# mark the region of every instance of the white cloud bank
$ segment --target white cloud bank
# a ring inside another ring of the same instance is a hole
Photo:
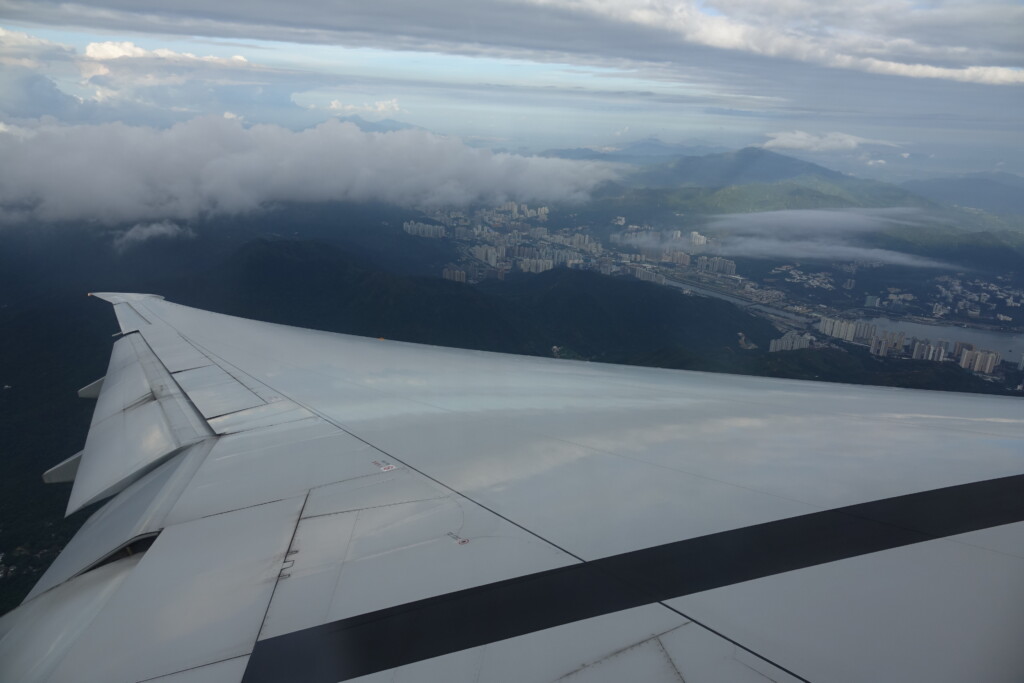
[[[135,225],[130,229],[115,236],[112,244],[118,252],[124,252],[132,247],[155,238],[192,238],[196,234],[187,228],[170,221],[163,221],[156,223],[140,223]]]
[[[332,100],[329,104],[327,108],[333,111],[356,112],[363,112],[383,115],[401,112],[397,99],[393,99],[367,103],[360,105],[346,104],[337,99]]]
[[[952,49],[935,39],[927,40],[925,27],[941,13],[937,7],[900,0],[890,8],[878,2],[864,8],[865,3],[775,2],[688,1],[642,0],[526,0],[534,5],[567,9],[583,14],[593,14],[624,25],[633,24],[673,33],[685,43],[819,64],[827,67],[909,78],[938,79],[992,85],[1024,85],[1024,69],[1008,66],[971,64],[960,66],[926,63],[925,59],[948,59],[951,54],[969,59],[981,59],[991,56],[980,46],[957,45]],[[888,35],[885,18],[901,11],[918,16],[916,24],[902,27],[903,34]],[[986,16],[991,21],[1000,16],[1008,22],[1019,21],[1024,15],[1019,8],[993,5]],[[967,37],[969,23],[977,23],[977,17],[961,13],[962,37]],[[909,37],[917,33],[925,42]]]
[[[12,31],[0,27],[0,65],[7,67],[20,67],[32,69],[38,68],[45,62],[53,60],[70,60],[75,53],[71,47],[42,39],[22,32]]]
[[[882,140],[869,139],[844,133],[836,132],[818,134],[797,130],[787,132],[767,133],[770,140],[761,146],[767,149],[774,149],[797,150],[812,152],[825,152],[857,149],[860,145],[876,145],[894,147],[899,146],[894,143]]]
[[[934,79],[993,85],[1024,85],[1019,45],[1024,9],[1017,0],[952,1],[948,0],[625,0],[480,0],[473,2],[398,0],[341,3],[307,0],[285,3],[261,2],[211,5],[190,0],[170,0],[142,5],[121,0],[91,0],[87,3],[62,0],[0,0],[0,10],[10,21],[179,35],[261,39],[283,42],[334,44],[477,55],[483,52],[544,61],[563,61],[571,54],[689,64],[695,56],[686,47],[710,47],[750,55],[798,61],[832,68],[913,79]]]
[[[106,61],[125,58],[146,59],[156,59],[209,62],[223,64],[244,64],[248,61],[244,56],[236,55],[228,59],[211,56],[200,56],[190,53],[180,53],[168,49],[160,48],[151,51],[140,47],[129,41],[107,41],[89,43],[86,48],[85,55],[88,59],[99,61]]]
[[[923,257],[870,246],[862,240],[862,236],[880,232],[897,225],[927,225],[928,216],[919,209],[903,207],[886,209],[814,210],[789,210],[716,216],[708,226],[720,237],[715,251],[727,256],[822,261],[863,261],[915,267],[952,269],[956,266]]]
[[[944,269],[952,270],[959,267],[932,259],[879,248],[872,248],[834,242],[803,240],[793,241],[770,238],[747,237],[728,241],[718,251],[724,255],[738,257],[802,260],[879,263],[912,267]]]
[[[275,125],[244,126],[240,121],[210,115],[164,129],[113,124],[40,127],[31,131],[10,128],[0,134],[0,222],[96,221],[109,224],[137,221],[186,220],[206,215],[244,212],[281,201],[380,200],[411,206],[461,205],[472,202],[533,201],[583,201],[595,185],[616,175],[616,169],[605,164],[503,154],[468,147],[460,141],[417,130],[366,134],[350,123],[331,120],[298,133]]]

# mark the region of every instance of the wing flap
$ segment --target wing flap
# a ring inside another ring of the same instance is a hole
[[[68,483],[73,482],[76,476],[81,459],[82,451],[79,452],[46,471],[43,475],[43,479],[45,483]]]
[[[107,374],[100,393],[69,501],[67,514],[118,492],[185,447],[209,437],[213,434],[140,335],[130,334],[116,341]]]
[[[133,335],[121,338],[115,342],[108,368],[108,372],[99,393],[94,411],[91,425],[95,426],[118,414],[123,413],[133,406],[153,399],[153,392],[143,365],[144,356],[141,350],[138,337]]]
[[[53,681],[53,672],[64,656],[87,630],[140,560],[137,556],[115,562],[79,577],[37,597],[0,619],[0,680],[30,683]],[[87,672],[83,671],[71,680],[81,682],[90,680]]]
[[[52,680],[71,681],[141,681],[249,654],[279,574],[304,498],[300,497],[200,519],[166,528],[114,593],[58,665]]]
[[[257,429],[308,419],[314,417],[312,413],[290,401],[278,400],[271,403],[262,404],[251,408],[211,418],[207,421],[211,428],[218,434],[228,434]]]
[[[380,454],[364,443],[317,418],[313,418],[219,437],[211,451],[195,474],[188,488],[177,501],[167,520],[167,524],[175,524],[204,515],[210,515],[262,504],[288,496],[303,495],[312,488],[331,482],[366,477],[380,471],[373,461],[379,459]]]
[[[100,378],[81,388],[77,392],[79,397],[85,399],[97,399],[103,384],[104,378]]]
[[[92,515],[61,552],[27,596],[28,600],[68,580],[104,560],[139,537],[158,532],[164,528],[166,517],[212,446],[212,441],[204,441],[186,449],[130,485]]]
[[[160,318],[159,313],[146,305],[161,298],[148,295],[101,294],[97,296],[113,303],[124,336],[115,342],[106,376],[83,390],[88,395],[96,394],[97,404],[66,513],[71,513],[120,491],[187,446],[218,434],[235,433],[314,418],[312,413],[240,371],[216,361]]]
[[[256,407],[264,404],[263,400],[216,365],[203,366],[175,373],[174,378],[203,415],[207,419],[229,414]]]

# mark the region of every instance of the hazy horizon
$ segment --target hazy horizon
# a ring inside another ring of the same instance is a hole
[[[671,143],[737,148],[755,145],[864,177],[895,181],[981,171],[1024,172],[1024,140],[1019,115],[1024,99],[1024,54],[1020,42],[1024,8],[1014,2],[840,3],[709,1],[494,0],[470,5],[392,1],[376,4],[303,2],[285,7],[267,2],[214,10],[190,0],[174,0],[143,12],[120,0],[83,4],[5,0],[0,5],[0,141],[7,207],[32,206],[42,191],[24,178],[60,176],[69,193],[91,193],[95,175],[130,176],[141,168],[166,165],[147,182],[169,184],[167,176],[201,175],[201,193],[230,205],[255,171],[304,179],[318,170],[335,173],[346,166],[393,178],[404,160],[435,159],[434,185],[413,182],[413,191],[465,202],[485,196],[560,198],[584,194],[610,171],[553,160],[514,161],[551,147],[617,148],[652,137]],[[331,120],[352,115],[373,122],[392,119],[422,130],[381,136],[355,131],[340,133]],[[122,178],[122,192],[154,206],[161,203]],[[365,197],[366,191],[345,179],[333,198]],[[196,191],[172,189],[167,205],[193,202]],[[518,176],[528,171],[548,193],[531,194]],[[156,220],[182,216],[153,210],[137,217]],[[281,149],[291,150],[286,172],[280,163]],[[582,179],[566,186],[567,167]]]

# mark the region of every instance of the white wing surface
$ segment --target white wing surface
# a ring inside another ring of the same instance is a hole
[[[592,364],[431,347],[311,331],[234,318],[180,306],[150,295],[100,294],[113,305],[121,328],[106,377],[81,391],[98,402],[83,452],[48,471],[48,481],[74,481],[68,511],[105,499],[19,608],[0,620],[0,681],[318,682],[358,681],[1021,681],[1024,675],[1024,402],[1017,399],[803,382]]]

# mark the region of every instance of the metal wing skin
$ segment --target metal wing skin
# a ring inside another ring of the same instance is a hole
[[[635,368],[450,349],[325,333],[245,320],[180,306],[150,295],[99,294],[113,305],[121,328],[105,379],[81,390],[98,401],[83,451],[47,472],[49,481],[73,481],[68,512],[105,499],[18,609],[0,619],[0,680],[29,682],[504,681],[1024,681],[1024,402],[1017,399]]]

